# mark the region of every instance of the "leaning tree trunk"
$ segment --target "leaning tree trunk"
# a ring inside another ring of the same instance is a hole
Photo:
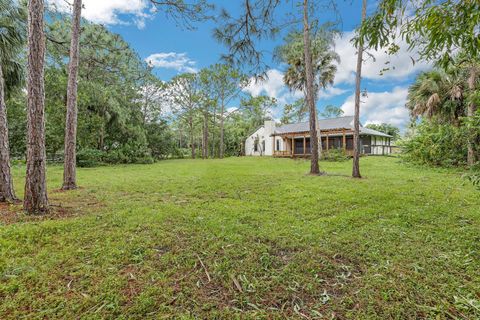
[[[77,121],[77,82],[79,59],[79,52],[80,30],[81,16],[82,0],[75,0],[74,3],[72,25],[72,34],[70,50],[69,75],[67,90],[67,108],[65,134],[64,163],[63,190],[71,190],[77,188],[76,179],[76,143]]]
[[[361,77],[363,58],[363,44],[360,44],[358,48],[357,62],[356,71],[356,80],[355,103],[354,126],[354,136],[353,140],[354,148],[353,163],[352,176],[355,178],[361,178],[360,167],[360,136],[359,132],[360,128],[360,101],[361,81]],[[366,18],[366,9],[367,1],[363,0],[362,11],[362,23]]]
[[[219,152],[219,158],[222,159],[223,159],[224,155],[224,118],[225,108],[223,98],[222,99],[221,106],[220,125],[220,133]]]
[[[28,110],[27,121],[27,164],[24,202],[23,206],[27,213],[34,214],[38,214],[47,213],[49,209],[48,204],[46,180],[45,125],[44,102],[45,102],[44,79],[45,44],[44,23],[44,0],[29,0],[28,5],[28,55],[27,94],[28,98],[27,106]]]
[[[470,137],[468,144],[468,148],[467,163],[469,166],[473,166],[477,160],[476,158],[475,151],[475,143]],[[477,78],[477,70],[475,66],[471,66],[470,73],[470,77],[469,75],[468,82],[469,89],[472,93],[475,89],[475,86]],[[477,108],[476,104],[472,101],[468,104],[468,108],[467,113],[468,117],[473,117],[477,109]]]
[[[7,114],[5,100],[5,89],[4,91],[5,84],[4,80],[2,66],[0,62],[0,202],[13,202],[17,199],[14,193],[13,182],[11,174],[10,160],[9,141],[8,129],[7,120]]]
[[[318,141],[316,114],[314,84],[314,80],[310,42],[310,35],[309,37],[310,28],[308,20],[308,0],[304,0],[304,18],[303,16],[304,29],[303,33],[304,39],[304,55],[305,61],[306,83],[306,102],[309,108],[310,141],[311,145],[311,163],[310,174],[320,174],[319,162]]]

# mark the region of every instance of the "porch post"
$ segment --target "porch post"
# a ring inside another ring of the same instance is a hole
[[[326,136],[326,149],[328,152],[329,148],[329,135],[327,131]]]
[[[303,153],[305,157],[306,154],[306,138],[304,135],[303,140],[303,150],[304,152]]]
[[[294,136],[292,136],[291,141],[291,154],[293,158],[294,155]]]
[[[345,129],[343,129],[343,149],[345,153],[346,151],[346,136]]]

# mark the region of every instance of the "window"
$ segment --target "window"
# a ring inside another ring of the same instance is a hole
[[[257,139],[254,143],[254,152],[258,152],[258,142]]]
[[[279,151],[280,151],[280,140],[276,140],[276,150]]]

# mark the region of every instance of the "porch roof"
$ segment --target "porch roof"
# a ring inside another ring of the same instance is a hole
[[[321,119],[317,122],[321,131],[328,131],[341,130],[345,129],[350,131],[354,129],[354,116],[347,116],[343,117],[328,119]],[[309,132],[310,129],[309,122],[300,122],[302,123],[287,124],[276,127],[274,134],[277,135],[282,135],[292,133]],[[371,129],[360,126],[360,134],[369,135],[388,137],[392,137],[390,135]]]

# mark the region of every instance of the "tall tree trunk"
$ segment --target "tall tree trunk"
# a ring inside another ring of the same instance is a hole
[[[216,148],[215,143],[216,145],[215,136],[216,119],[217,113],[217,105],[215,105],[214,108],[212,123],[212,130],[211,149],[211,157],[214,158],[216,157]]]
[[[26,178],[24,202],[23,207],[29,214],[40,214],[47,213],[49,209],[48,203],[46,179],[45,125],[44,104],[45,100],[44,83],[45,42],[44,25],[44,0],[29,0],[28,5],[28,61],[27,90],[28,102],[27,107],[28,111],[27,120],[27,163]]]
[[[70,52],[69,73],[67,92],[67,108],[65,134],[64,165],[63,190],[71,190],[77,188],[76,181],[76,143],[77,121],[77,82],[79,59],[80,24],[81,20],[81,16],[82,0],[74,0],[73,11]]]
[[[356,79],[355,102],[354,127],[354,136],[353,140],[354,148],[353,163],[352,176],[355,178],[361,178],[360,167],[360,136],[359,132],[360,128],[360,101],[361,81],[361,77],[363,58],[363,44],[360,44],[358,48],[357,62],[356,71]],[[363,0],[362,9],[362,24],[366,17],[366,12],[367,0]]]
[[[208,157],[208,114],[207,112],[204,112],[204,123],[202,141],[202,155],[203,159],[207,159]]]
[[[195,143],[194,139],[193,124],[193,120],[190,116],[189,120],[189,124],[190,138],[191,151],[191,155],[192,159],[195,159],[196,156],[195,151]]]
[[[222,97],[221,106],[220,125],[220,133],[219,152],[219,158],[222,159],[223,159],[224,155],[224,118],[225,108],[223,99]]]
[[[310,139],[311,145],[311,163],[310,174],[320,174],[318,144],[318,137],[316,115],[314,84],[314,77],[311,52],[310,34],[310,28],[308,19],[309,11],[309,5],[308,0],[304,0],[303,6],[304,12],[303,20],[304,28],[303,32],[304,44],[305,65],[306,79],[306,100],[309,110]]]
[[[478,71],[476,67],[477,66],[472,65],[470,68],[470,75],[468,79],[468,84],[470,92],[472,92],[475,90],[475,86],[477,79]],[[469,166],[473,166],[477,160],[476,157],[474,148],[475,142],[470,140],[469,138],[468,147],[467,163]],[[472,117],[476,113],[477,107],[473,101],[471,101],[468,106],[468,108],[467,113],[468,117]]]
[[[0,202],[13,202],[17,199],[14,192],[13,184],[13,180],[11,174],[10,160],[9,139],[7,119],[7,114],[5,100],[5,91],[4,89],[5,85],[1,61],[0,62]]]

